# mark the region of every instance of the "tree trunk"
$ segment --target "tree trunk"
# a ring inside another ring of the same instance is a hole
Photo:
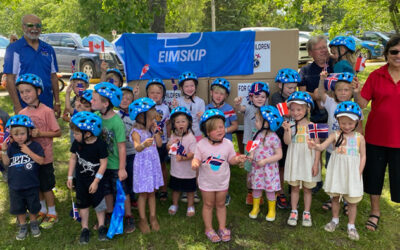
[[[399,4],[399,0],[390,0],[389,5],[390,18],[393,25],[393,27],[396,33],[399,33],[400,26],[399,22],[400,17],[398,5]]]
[[[149,2],[150,6],[150,10],[153,14],[154,20],[153,19],[153,24],[151,26],[151,30],[156,33],[164,33],[165,31],[165,18],[167,10],[167,0],[150,0]]]

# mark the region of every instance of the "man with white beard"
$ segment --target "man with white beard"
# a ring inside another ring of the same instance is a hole
[[[19,97],[15,85],[15,81],[18,76],[23,74],[30,73],[37,75],[42,79],[44,87],[44,92],[39,96],[40,101],[49,107],[53,109],[53,95],[54,97],[54,110],[57,118],[59,117],[61,110],[58,85],[58,79],[56,73],[58,70],[56,55],[52,46],[38,39],[42,30],[42,24],[40,18],[32,14],[27,14],[22,19],[22,28],[24,35],[17,41],[9,45],[6,51],[4,66],[4,73],[7,74],[7,89],[14,105],[14,110],[16,114],[26,105]]]

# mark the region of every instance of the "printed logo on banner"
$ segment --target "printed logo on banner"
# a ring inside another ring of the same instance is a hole
[[[240,105],[246,105],[244,104],[248,103],[247,97],[252,83],[238,83],[238,97],[242,97],[242,104]]]
[[[271,71],[271,59],[270,61],[271,56],[271,52],[270,50],[271,46],[271,42],[269,41],[257,41],[255,42],[254,53],[254,60],[253,65],[254,69],[254,73],[258,73],[269,72]]]

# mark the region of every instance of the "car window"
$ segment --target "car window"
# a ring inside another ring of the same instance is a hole
[[[59,36],[55,36],[49,35],[51,36],[47,36],[47,40],[45,36],[44,38],[46,39],[45,41],[49,44],[53,46],[60,46],[60,38]]]
[[[76,45],[75,41],[70,37],[68,36],[61,36],[61,40],[60,42],[62,47],[69,47],[66,45],[70,44],[72,44]]]

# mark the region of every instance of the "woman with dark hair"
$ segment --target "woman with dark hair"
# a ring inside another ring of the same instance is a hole
[[[394,35],[388,42],[384,50],[384,54],[387,64],[374,71],[370,74],[360,93],[359,84],[357,83],[354,89],[354,96],[359,105],[363,108],[367,107],[370,100],[371,102],[371,110],[369,114],[365,130],[366,148],[367,159],[365,169],[363,173],[364,191],[370,195],[371,209],[370,215],[366,225],[367,229],[373,231],[377,229],[380,216],[380,198],[383,186],[386,168],[387,164],[389,167],[389,175],[391,199],[393,202],[400,203],[400,128],[399,130],[400,119],[400,35]]]

